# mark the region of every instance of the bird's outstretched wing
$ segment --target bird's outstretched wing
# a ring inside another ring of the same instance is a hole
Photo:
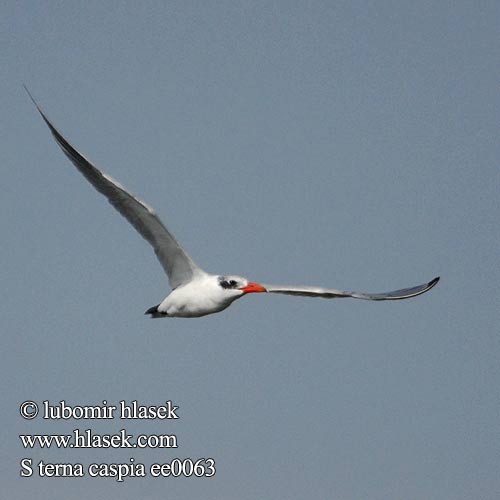
[[[436,285],[440,278],[438,276],[428,283],[408,288],[382,293],[371,293],[351,292],[311,286],[297,286],[263,285],[268,293],[275,293],[291,295],[326,298],[328,299],[335,298],[341,298],[348,297],[360,299],[377,301],[388,300],[398,300],[410,298],[425,293]]]
[[[46,123],[59,146],[75,166],[94,187],[99,192],[103,194],[119,213],[127,219],[133,226],[152,246],[159,261],[167,274],[170,286],[174,288],[193,279],[197,275],[203,272],[193,261],[163,224],[152,208],[134,196],[112,178],[101,171],[88,160],[67,141],[51,123],[25,87],[28,94]]]

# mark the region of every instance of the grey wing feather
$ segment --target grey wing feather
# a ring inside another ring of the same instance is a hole
[[[326,298],[343,298],[348,297],[360,299],[376,301],[389,300],[399,300],[414,297],[424,293],[428,291],[436,285],[440,278],[436,277],[431,281],[427,283],[413,287],[382,293],[365,293],[344,291],[332,289],[310,286],[291,286],[269,285],[263,285],[269,293],[275,293],[291,295]]]
[[[163,224],[151,207],[135,197],[111,177],[102,172],[71,145],[58,131],[48,119],[34,100],[26,87],[25,88],[34,103],[58,144],[66,155],[87,180],[94,186],[96,190],[103,194],[121,215],[125,217],[140,234],[152,245],[157,257],[168,276],[171,288],[174,288],[191,280],[194,276],[203,272],[193,261]]]

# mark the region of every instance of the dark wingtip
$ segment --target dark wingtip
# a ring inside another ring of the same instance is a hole
[[[160,304],[157,305],[150,308],[144,313],[145,315],[150,314],[152,319],[157,318],[161,318],[166,317],[169,315],[167,313],[158,311],[158,308]]]
[[[145,311],[144,315],[150,314],[152,315],[158,313],[158,306],[161,304],[158,304],[154,306],[149,308],[149,309]]]
[[[24,83],[22,84],[24,88],[31,100],[40,112],[40,109],[34,98],[26,85]]]
[[[33,103],[43,119],[50,129],[54,135],[58,135],[58,132],[48,119],[43,111],[36,101],[27,87],[23,82],[23,86],[29,97]]]
[[[436,277],[428,284],[429,288],[430,288],[436,285],[440,280],[440,276]]]

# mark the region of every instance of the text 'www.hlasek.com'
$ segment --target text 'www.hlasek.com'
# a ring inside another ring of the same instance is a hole
[[[71,477],[112,478],[119,482],[136,477],[171,478],[182,477],[211,478],[217,473],[214,458],[176,458],[145,464],[142,460],[130,457],[125,461],[109,461],[96,460],[91,463],[71,462],[57,463],[40,458],[24,457],[20,460],[20,475],[25,478],[34,477],[54,478]],[[27,420],[40,419],[54,421],[87,421],[119,419],[122,425],[128,421],[147,420],[174,421],[179,419],[179,408],[169,400],[160,405],[143,405],[135,401],[120,401],[114,406],[105,401],[98,405],[70,405],[63,400],[56,404],[44,401],[40,404],[33,401],[24,401],[19,408],[20,415]],[[68,434],[21,434],[19,437],[22,447],[37,454],[45,450],[120,449],[140,450],[145,449],[178,449],[178,438],[174,433],[150,434],[129,434],[125,428],[121,428],[112,433],[98,433],[89,428],[75,428]]]

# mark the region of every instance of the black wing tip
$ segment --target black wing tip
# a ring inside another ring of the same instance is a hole
[[[428,285],[429,289],[433,287],[440,281],[441,277],[439,276],[436,277],[428,283]]]
[[[26,92],[33,103],[39,111],[39,112],[43,114],[41,111],[41,110],[27,86],[24,83],[22,84]]]
[[[75,160],[74,156],[80,157],[85,160],[86,160],[81,153],[72,146],[61,134],[51,122],[47,117],[45,113],[37,103],[27,87],[23,84],[24,87],[30,98],[55,139],[59,146],[63,151],[70,159],[75,164]]]
[[[151,315],[151,319],[164,317],[168,316],[168,314],[163,312],[159,312],[158,309],[158,308],[160,304],[158,304],[154,306],[145,311],[144,315]]]
[[[158,305],[156,305],[147,309],[144,314],[153,314],[157,312],[159,303]]]
[[[31,93],[28,88],[26,84],[23,81],[22,85],[25,90],[28,94],[32,100],[34,100]]]
[[[33,103],[43,119],[50,129],[53,134],[57,134],[57,131],[50,121],[49,121],[47,117],[38,104],[29,90],[27,86],[23,83],[23,86],[29,97]]]

